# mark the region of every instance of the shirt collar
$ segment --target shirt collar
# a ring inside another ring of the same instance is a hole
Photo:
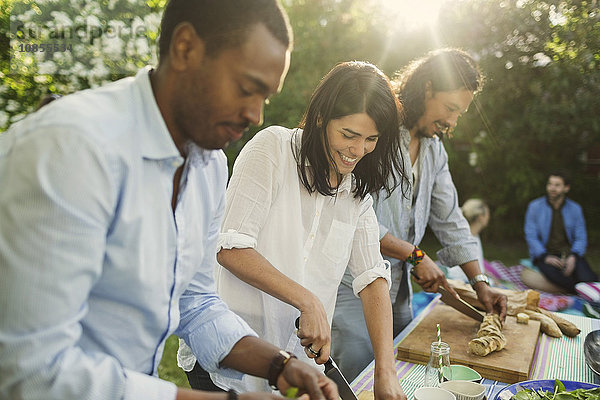
[[[562,201],[559,205],[558,209],[555,209],[557,210],[561,210],[565,204],[567,199],[567,197],[565,196]],[[546,202],[549,206],[551,209],[555,210],[554,208],[552,204],[549,199],[548,195],[546,194],[545,196]]]
[[[408,148],[410,141],[411,138],[409,130],[404,126],[400,126],[400,132],[402,144],[407,148]],[[428,137],[424,137],[420,138],[421,147],[430,146],[437,140],[437,141],[441,140],[436,136],[429,138]]]
[[[353,173],[343,175],[342,181],[339,186],[338,185],[337,193],[341,195],[344,194],[346,195],[350,195],[352,191],[353,177]]]
[[[191,142],[186,143],[186,152],[191,164],[195,166],[204,166],[208,164],[221,150],[204,149],[204,148],[198,146]]]
[[[152,68],[149,65],[137,72],[134,81],[134,86],[137,91],[136,95],[140,98],[135,100],[138,105],[137,112],[139,117],[137,120],[140,131],[141,143],[140,143],[142,155],[146,158],[153,159],[158,159],[179,158],[183,160],[174,142],[163,118],[153,93],[150,81],[150,72]]]

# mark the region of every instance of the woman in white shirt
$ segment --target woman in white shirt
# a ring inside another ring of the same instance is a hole
[[[397,159],[399,140],[398,130],[400,106],[386,76],[373,65],[362,62],[347,62],[335,66],[322,80],[312,96],[300,129],[272,126],[261,131],[247,143],[236,160],[227,192],[227,204],[218,246],[217,288],[220,295],[262,338],[309,362],[326,363],[330,352],[330,328],[338,287],[347,265],[354,275],[353,292],[361,298],[375,354],[375,393],[378,398],[406,399],[396,376],[393,347],[389,265],[379,253],[378,226],[370,194],[386,188],[389,193],[405,179],[401,160]],[[211,378],[219,387],[244,391],[269,389],[264,380],[245,375],[242,381],[211,373]],[[300,326],[296,332],[294,322],[300,316]]]

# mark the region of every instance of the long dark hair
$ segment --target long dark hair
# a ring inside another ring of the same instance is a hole
[[[414,60],[396,74],[393,82],[399,98],[404,108],[404,120],[403,125],[410,130],[424,113],[425,109],[425,94],[427,82],[431,82],[431,88],[432,92],[452,91],[464,88],[476,93],[483,89],[484,77],[476,61],[464,51],[452,48],[446,48],[433,51],[421,58]]]
[[[323,78],[311,96],[309,105],[299,126],[303,131],[300,149],[295,151],[299,176],[305,188],[311,193],[315,191],[327,196],[335,195],[337,187],[331,187],[329,182],[330,168],[337,168],[332,156],[328,150],[329,146],[326,129],[329,122],[352,114],[365,113],[374,120],[379,136],[375,149],[360,160],[352,172],[355,178],[354,196],[363,199],[367,194],[385,190],[388,196],[401,182],[407,178],[403,168],[403,161],[400,149],[400,140],[399,129],[401,106],[393,91],[389,80],[379,69],[370,63],[354,61],[338,64]]]

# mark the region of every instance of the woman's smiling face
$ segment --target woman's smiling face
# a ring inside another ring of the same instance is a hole
[[[337,172],[343,175],[351,173],[361,158],[374,150],[376,145],[379,134],[375,123],[371,117],[365,113],[358,113],[330,120],[326,128],[326,132],[329,145],[328,150],[337,168]],[[331,166],[330,171],[330,184],[334,185],[337,181],[335,166]]]

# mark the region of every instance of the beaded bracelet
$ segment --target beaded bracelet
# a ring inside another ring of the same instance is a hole
[[[415,245],[414,249],[410,255],[409,255],[405,261],[413,265],[414,266],[416,266],[421,263],[425,255],[424,251],[422,251],[419,247]]]

